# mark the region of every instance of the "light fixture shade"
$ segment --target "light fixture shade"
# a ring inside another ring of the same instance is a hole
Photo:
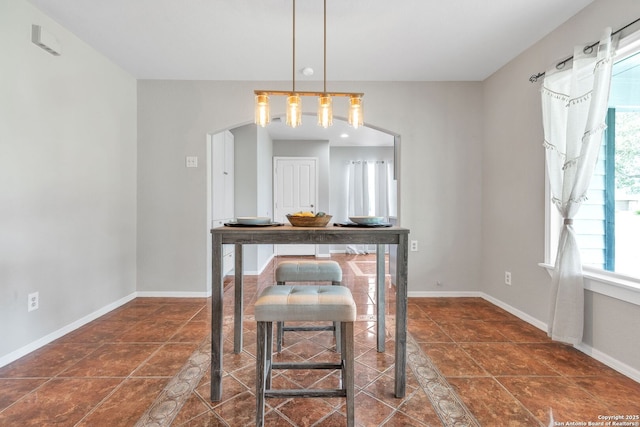
[[[291,127],[294,128],[301,124],[301,100],[300,96],[296,94],[289,95],[287,98],[286,124]]]
[[[268,95],[264,94],[258,94],[255,98],[255,123],[261,127],[265,127],[270,122],[269,99]]]
[[[332,125],[332,116],[333,118],[332,109],[332,97],[328,96],[320,96],[318,99],[318,125],[324,127],[322,128],[327,128]]]
[[[363,125],[363,113],[362,98],[358,96],[351,96],[350,99],[350,104],[348,118],[348,122],[352,127],[357,128]]]

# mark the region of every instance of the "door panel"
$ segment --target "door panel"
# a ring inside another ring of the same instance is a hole
[[[316,211],[317,200],[317,180],[316,169],[317,158],[293,158],[275,157],[274,162],[274,199],[275,203],[274,210],[274,221],[288,223],[285,215],[301,211]],[[276,255],[315,255],[315,245],[276,245],[275,249]]]

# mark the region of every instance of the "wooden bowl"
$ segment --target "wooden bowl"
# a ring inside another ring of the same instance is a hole
[[[332,217],[331,215],[327,215],[319,217],[311,217],[297,216],[287,215],[288,220],[292,226],[305,227],[325,227],[331,221]]]

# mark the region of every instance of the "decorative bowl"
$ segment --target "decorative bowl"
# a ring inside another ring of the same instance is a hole
[[[286,216],[288,220],[292,226],[305,227],[324,227],[332,220],[332,215],[325,215],[324,216],[316,217],[297,216],[289,215]]]
[[[235,221],[239,224],[248,225],[255,225],[268,224],[272,222],[270,217],[237,217]]]
[[[376,216],[350,216],[349,219],[353,222],[357,224],[364,225],[368,225],[379,224],[383,222],[384,217]]]

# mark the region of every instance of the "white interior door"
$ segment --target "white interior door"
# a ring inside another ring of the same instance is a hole
[[[316,212],[317,200],[317,158],[289,157],[274,157],[274,221],[287,224],[286,215],[300,211],[311,211]],[[275,245],[275,255],[315,255],[315,245]]]

